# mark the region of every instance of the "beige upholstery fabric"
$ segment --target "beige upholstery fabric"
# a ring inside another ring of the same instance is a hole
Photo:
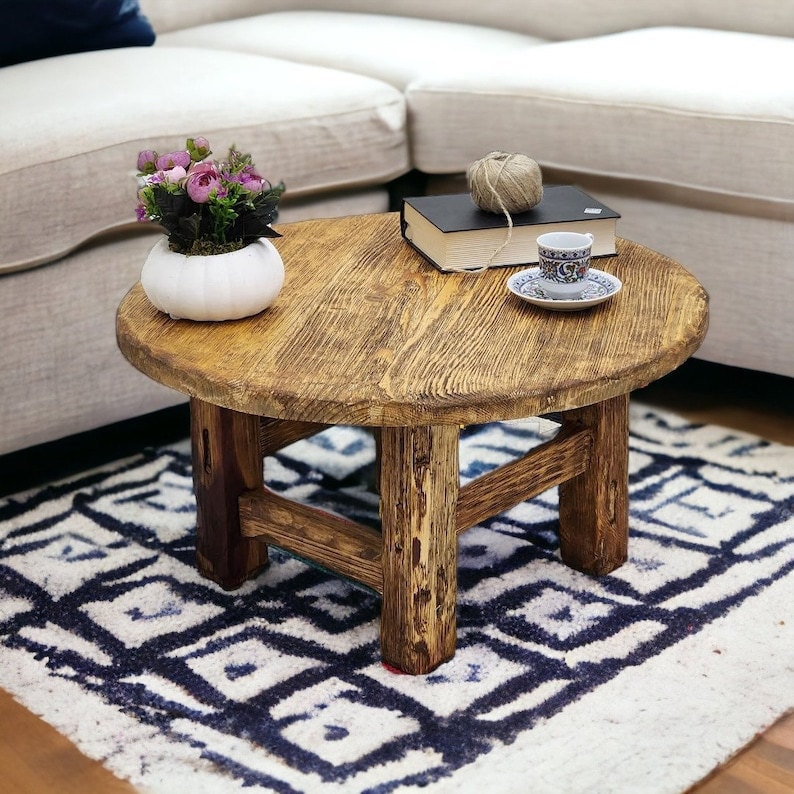
[[[367,14],[318,12],[307,11],[270,14],[191,28],[160,36],[158,44],[170,46],[194,46],[254,53],[335,68],[376,77],[403,89],[414,79],[428,73],[465,70],[513,52],[521,52],[540,40],[512,32],[430,20]]]
[[[374,188],[366,190],[349,192],[333,192],[325,194],[320,198],[310,197],[292,199],[288,194],[279,206],[278,224],[289,223],[303,220],[385,212],[389,210],[389,195],[386,189]]]
[[[157,237],[151,234],[140,234],[106,245],[95,246],[74,256],[48,266],[0,277],[0,314],[3,318],[3,366],[0,370],[0,428],[0,454],[156,410],[183,400],[182,396],[153,382],[132,368],[122,357],[115,343],[115,312],[119,302],[138,277],[145,255]]]
[[[701,281],[709,294],[710,302],[709,330],[695,357],[719,363],[794,377],[794,358],[791,341],[794,330],[794,312],[789,286],[780,279],[788,257],[791,273],[790,251],[794,251],[794,222],[770,218],[761,218],[641,198],[618,191],[599,190],[596,195],[609,206],[618,207],[622,216],[618,223],[618,234],[638,241],[679,261]]]
[[[220,20],[284,10],[320,10],[374,13],[461,22],[511,30],[536,37],[561,40],[580,38],[642,27],[674,25],[745,31],[784,36],[794,36],[794,0],[666,0],[659,2],[644,0],[533,0],[380,0],[376,4],[370,0],[142,0],[141,6],[159,33]]]
[[[145,257],[160,235],[156,226],[134,226],[135,233],[109,235],[59,261],[40,267],[0,276],[0,316],[2,320],[2,366],[0,370],[0,454],[89,430],[185,401],[185,396],[155,383],[134,369],[119,353],[115,339],[115,317],[117,306],[128,289],[138,280]],[[290,234],[288,222],[309,217],[325,217],[386,210],[388,198],[385,190],[375,190],[335,194],[320,200],[285,200],[278,227],[284,234]]]
[[[408,91],[414,161],[418,168],[434,173],[463,171],[471,161],[494,149],[525,152],[543,163],[583,173],[606,174],[794,203],[794,158],[788,156],[794,143],[794,95],[785,76],[794,62],[794,40],[696,29],[654,28],[592,39],[544,45],[465,73],[428,76],[413,83]],[[780,75],[780,81],[770,84],[769,75]]]
[[[140,7],[158,34],[170,31],[212,22],[264,13],[295,5],[291,0],[139,0]]]
[[[134,222],[135,164],[139,149],[154,148],[162,153],[183,146],[186,134],[205,134],[220,154],[233,143],[252,154],[261,171],[274,180],[283,179],[292,196],[382,183],[409,169],[403,93],[380,81],[344,72],[237,53],[161,47],[87,53],[4,68],[0,88],[0,150],[15,154],[0,163],[0,272],[54,259],[100,232]]]
[[[432,0],[382,0],[377,5],[380,13],[393,14],[457,21],[512,30],[542,38],[563,40],[598,35],[642,27],[669,25],[708,27],[766,33],[774,35],[794,35],[794,0],[697,0],[589,0]],[[373,3],[368,0],[311,0],[289,4],[315,8],[354,11],[372,11]]]

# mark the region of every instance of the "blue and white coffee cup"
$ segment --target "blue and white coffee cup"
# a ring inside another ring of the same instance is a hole
[[[550,298],[572,300],[580,297],[587,285],[594,236],[590,233],[562,232],[551,232],[538,236],[537,241],[540,273],[539,286]]]

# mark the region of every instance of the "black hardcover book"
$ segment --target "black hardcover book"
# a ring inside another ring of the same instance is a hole
[[[404,198],[400,218],[402,236],[435,266],[444,271],[455,271],[495,266],[530,265],[538,262],[536,238],[540,235],[552,231],[591,232],[594,236],[593,257],[615,255],[616,224],[619,214],[578,188],[566,185],[545,186],[542,201],[529,211],[512,215],[513,229],[509,229],[507,218],[503,215],[484,211],[476,207],[469,193]],[[510,233],[510,243],[505,244]]]

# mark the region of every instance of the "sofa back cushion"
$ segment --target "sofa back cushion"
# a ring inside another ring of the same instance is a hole
[[[303,3],[287,0],[140,0],[141,8],[154,27],[157,33],[165,33],[215,22],[257,15],[274,11],[303,7]]]
[[[54,261],[101,233],[131,227],[141,229],[135,220],[137,153],[145,148],[167,153],[183,146],[187,135],[206,134],[220,156],[232,143],[252,155],[274,181],[285,180],[290,200],[381,185],[409,170],[404,93],[382,82],[350,73],[238,52],[157,46],[100,51],[15,65],[5,69],[0,81],[0,150],[6,155],[0,162],[0,274]],[[178,85],[178,102],[172,99],[170,87]],[[263,91],[269,84],[279,90]]]
[[[545,39],[564,40],[606,34],[645,27],[668,26],[698,27],[751,32],[794,37],[794,0],[665,0],[659,3],[648,0],[514,0],[392,0],[222,0],[141,0],[141,5],[159,33],[221,20],[285,10],[315,10],[386,14],[471,23],[509,30]]]
[[[147,19],[141,14],[137,0],[38,0],[34,5],[27,0],[4,0],[0,4],[0,30],[4,31],[0,39],[0,67],[54,56],[89,51],[131,46],[148,46],[154,42],[155,34]]]

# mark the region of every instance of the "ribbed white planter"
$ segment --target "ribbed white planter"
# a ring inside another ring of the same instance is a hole
[[[188,256],[171,251],[166,238],[162,237],[151,250],[141,271],[141,284],[147,296],[155,307],[177,319],[187,319],[201,321],[217,321],[238,319],[256,314],[271,305],[279,294],[284,282],[284,265],[277,250],[268,238],[261,238],[241,249],[228,253],[209,256]]]

